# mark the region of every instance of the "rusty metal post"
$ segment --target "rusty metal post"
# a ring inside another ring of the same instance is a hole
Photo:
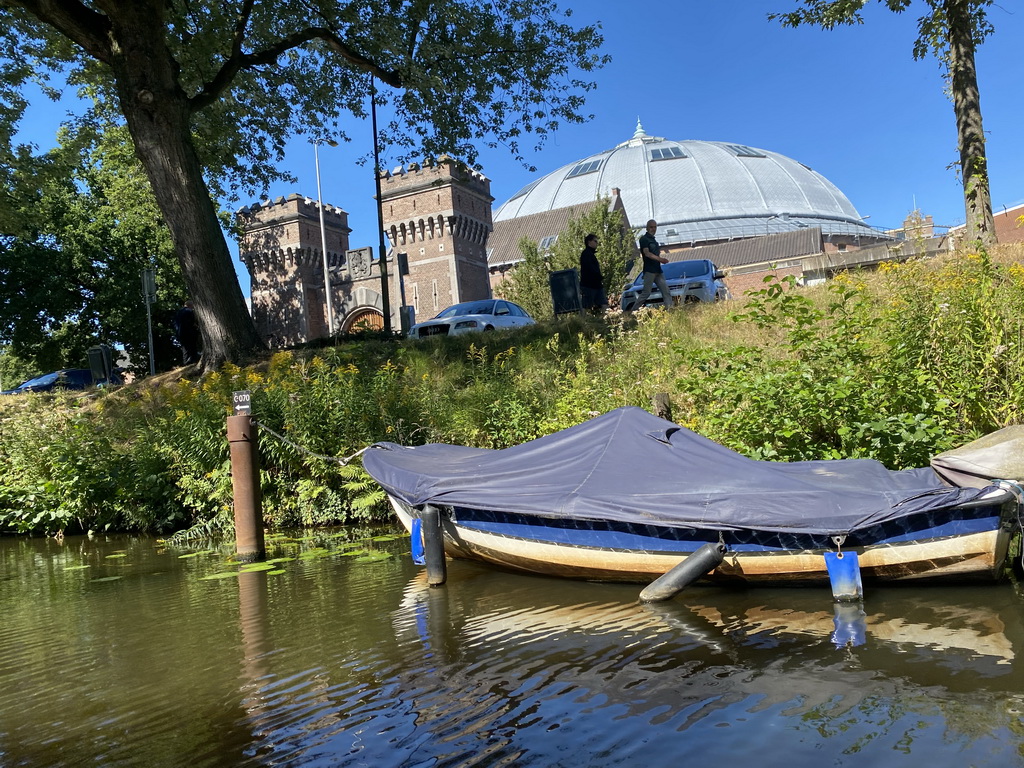
[[[258,429],[249,414],[227,416],[227,435],[230,446],[231,469],[233,492],[237,559],[242,562],[252,562],[265,558],[265,550],[258,448]]]

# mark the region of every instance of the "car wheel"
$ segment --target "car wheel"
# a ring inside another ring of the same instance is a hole
[[[494,327],[490,325],[486,325],[483,330],[486,331],[493,331],[494,329]]]

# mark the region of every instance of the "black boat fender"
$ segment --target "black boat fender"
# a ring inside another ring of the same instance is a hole
[[[657,602],[670,599],[688,586],[723,562],[727,551],[725,544],[721,542],[709,542],[688,556],[678,564],[643,589],[639,598],[640,602]]]
[[[422,524],[422,532],[424,555],[428,585],[433,586],[439,586],[444,584],[447,576],[443,534],[441,523],[440,513],[437,507],[427,504],[422,509],[419,516]]]

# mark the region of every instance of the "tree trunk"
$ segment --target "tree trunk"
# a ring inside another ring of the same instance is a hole
[[[960,162],[965,198],[967,239],[971,243],[980,243],[984,248],[993,245],[996,240],[985,152],[985,141],[975,63],[975,49],[972,18],[969,0],[943,0],[948,25],[951,89],[957,125]]]
[[[203,367],[208,371],[227,361],[244,362],[265,348],[248,311],[191,136],[189,99],[176,80],[177,66],[163,39],[164,0],[122,0],[116,14],[110,14],[113,58],[111,62],[121,105],[138,156],[149,179],[177,253],[186,285],[194,304],[203,339]]]

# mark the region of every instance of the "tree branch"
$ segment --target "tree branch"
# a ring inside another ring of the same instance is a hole
[[[4,4],[21,7],[41,21],[49,25],[85,50],[88,54],[101,61],[109,64],[112,57],[109,34],[111,25],[107,17],[89,8],[77,0],[5,0]]]
[[[189,101],[193,112],[198,111],[216,101],[230,85],[240,71],[251,69],[264,64],[272,64],[285,52],[314,40],[323,40],[332,50],[357,67],[371,73],[380,80],[394,87],[401,87],[403,81],[399,74],[384,69],[369,59],[355,52],[331,30],[319,27],[312,27],[292,33],[260,51],[243,55],[241,50],[248,13],[244,19],[241,15],[236,30],[232,53],[211,81]]]

